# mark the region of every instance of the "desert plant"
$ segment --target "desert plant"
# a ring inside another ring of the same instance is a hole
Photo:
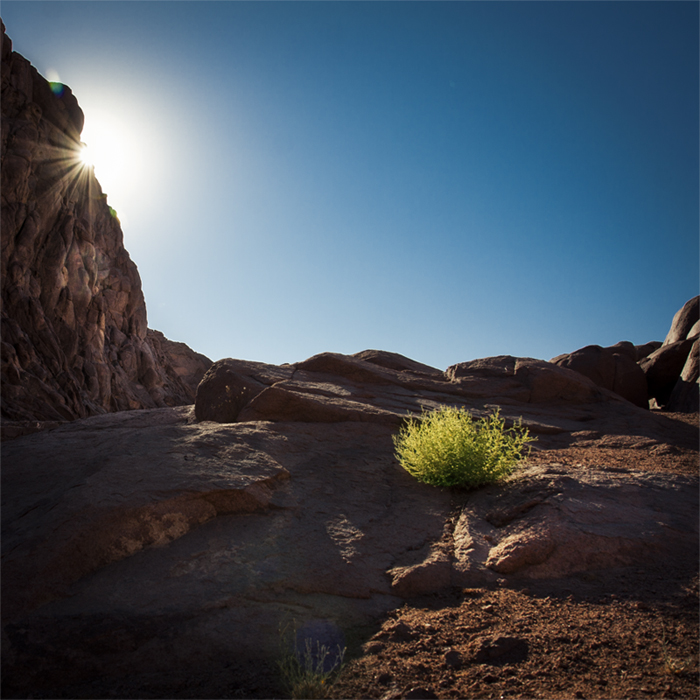
[[[443,487],[475,487],[491,483],[511,474],[516,463],[523,458],[526,445],[534,440],[520,420],[507,429],[498,409],[489,416],[476,420],[463,408],[443,407],[436,410],[423,413],[420,418],[411,418],[393,438],[397,457],[404,469],[419,480],[428,484]]]
[[[298,639],[298,633],[294,630],[291,644],[288,637],[289,627],[281,628],[282,652],[281,659],[278,663],[285,689],[293,699],[319,699],[328,697],[332,676],[338,673],[342,665],[346,649],[338,646],[336,650],[332,650],[319,641],[314,642],[311,638]]]
[[[661,652],[664,664],[664,672],[670,675],[679,675],[694,670],[696,663],[696,659],[689,657],[682,659],[671,655],[666,638],[666,633],[665,626],[662,622],[662,629]]]

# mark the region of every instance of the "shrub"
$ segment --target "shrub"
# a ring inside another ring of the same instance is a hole
[[[412,417],[393,438],[398,460],[405,470],[422,482],[432,485],[446,487],[458,486],[475,487],[494,482],[510,474],[518,461],[522,458],[525,446],[534,440],[520,420],[509,428],[505,428],[505,421],[501,419],[499,410],[488,416],[475,421],[467,411],[461,408],[445,407],[425,413],[418,419]]]
[[[300,640],[298,630],[293,631],[291,643],[288,638],[289,626],[285,626],[281,631],[282,652],[281,659],[278,663],[285,691],[294,699],[319,699],[328,697],[333,678],[341,669],[346,649],[339,646],[333,651],[326,645],[309,637]]]

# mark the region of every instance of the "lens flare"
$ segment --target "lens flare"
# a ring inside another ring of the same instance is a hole
[[[81,143],[79,154],[80,161],[83,165],[87,167],[91,167],[94,165],[91,152],[89,148],[86,143]]]

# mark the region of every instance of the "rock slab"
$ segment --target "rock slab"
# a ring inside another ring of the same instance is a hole
[[[273,697],[281,629],[287,627],[325,639],[350,639],[367,634],[380,617],[406,599],[460,587],[545,578],[618,567],[697,561],[697,478],[644,474],[601,466],[581,472],[537,464],[537,452],[512,482],[469,493],[439,490],[414,481],[394,459],[392,437],[405,417],[440,404],[460,405],[480,416],[499,406],[508,422],[521,418],[537,434],[539,450],[615,439],[649,448],[666,446],[670,434],[665,419],[635,406],[570,370],[526,358],[498,357],[458,364],[444,373],[389,353],[366,351],[350,357],[326,352],[303,362],[279,367],[233,360],[212,365],[255,384],[232,423],[197,419],[194,407],[159,408],[93,416],[4,444],[2,477],[3,561],[3,696],[102,697],[109,691],[120,697]],[[495,660],[504,644],[496,641],[482,653]]]

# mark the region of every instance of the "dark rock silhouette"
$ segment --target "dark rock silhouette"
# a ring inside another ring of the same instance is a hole
[[[675,315],[670,329],[663,346],[673,346],[677,343],[685,341],[680,347],[684,349],[690,344],[686,359],[667,400],[664,407],[669,411],[690,412],[697,412],[700,408],[700,370],[699,365],[700,345],[699,341],[700,335],[700,296],[696,296],[685,304]],[[662,391],[665,398],[667,391],[667,387],[663,387]]]
[[[163,338],[148,331],[146,309],[138,270],[124,248],[121,227],[91,169],[82,166],[78,156],[84,115],[67,85],[57,94],[29,62],[13,50],[2,25],[2,251],[0,273],[2,280],[2,420],[20,422],[63,421],[111,411],[193,403],[195,383],[204,358],[191,353],[192,379],[181,358],[173,363],[173,349]],[[180,358],[189,354],[179,345],[175,354]]]
[[[646,377],[648,387],[649,397],[655,399],[661,405],[667,404],[670,398],[674,388],[680,377],[691,351],[695,338],[678,341],[663,345],[640,362],[640,366]]]
[[[700,392],[699,388],[700,378],[700,341],[696,338],[691,347],[686,362],[669,398],[666,408],[671,411],[690,413],[698,412],[700,408]]]

